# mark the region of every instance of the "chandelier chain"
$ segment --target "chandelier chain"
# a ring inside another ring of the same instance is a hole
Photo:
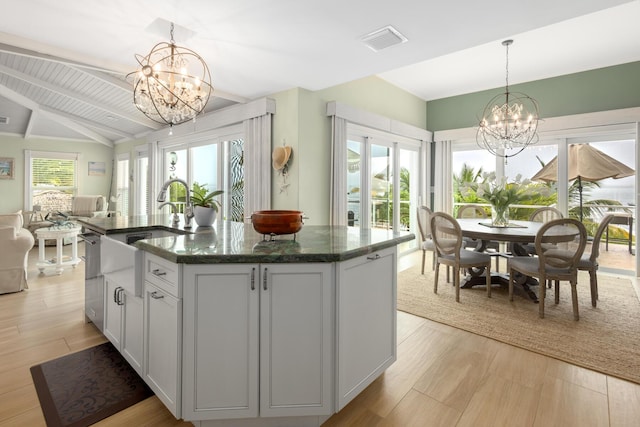
[[[510,43],[506,43],[506,65],[505,76],[506,90],[507,95],[509,91],[509,47]]]
[[[175,23],[171,22],[170,27],[170,42],[171,44],[175,44],[174,35],[174,24]]]

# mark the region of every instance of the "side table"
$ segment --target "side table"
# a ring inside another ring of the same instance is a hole
[[[39,242],[39,257],[37,266],[41,274],[43,273],[45,268],[55,266],[57,275],[63,274],[64,266],[70,265],[74,268],[81,261],[77,252],[77,236],[81,230],[81,226],[77,225],[71,227],[63,226],[53,226],[34,230]],[[56,239],[56,257],[51,260],[45,260],[45,245],[44,243],[46,239]],[[62,257],[64,238],[72,238],[71,257]]]

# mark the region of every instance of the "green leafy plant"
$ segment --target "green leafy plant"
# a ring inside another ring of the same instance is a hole
[[[548,189],[543,185],[537,185],[533,183],[528,179],[522,179],[522,175],[518,174],[513,181],[509,182],[505,176],[498,180],[494,172],[489,173],[481,173],[481,182],[474,182],[466,183],[461,189],[462,195],[474,194],[481,200],[488,202],[493,206],[502,207],[507,207],[513,204],[518,204],[532,200],[541,195],[547,195]]]
[[[190,200],[193,206],[209,207],[217,211],[221,204],[215,197],[223,193],[225,191],[217,190],[209,192],[206,184],[201,185],[195,181],[192,186]]]

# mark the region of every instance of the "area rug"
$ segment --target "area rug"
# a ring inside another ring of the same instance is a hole
[[[442,267],[437,295],[433,291],[434,272],[430,271],[421,276],[419,267],[413,267],[398,273],[398,310],[406,312],[561,360],[609,375],[635,382],[640,384],[640,304],[629,278],[599,275],[599,300],[596,309],[591,306],[588,274],[580,272],[578,290],[580,321],[573,321],[570,285],[561,281],[559,305],[554,304],[554,289],[547,289],[545,304],[545,318],[539,319],[538,305],[522,296],[515,296],[513,303],[508,300],[508,290],[497,287],[492,287],[492,298],[487,298],[485,288],[481,286],[460,290],[460,303],[455,303],[455,291],[451,283],[446,283],[446,269]]]
[[[82,427],[91,425],[132,405],[154,394],[110,342],[100,345],[31,367],[31,373],[47,426]]]

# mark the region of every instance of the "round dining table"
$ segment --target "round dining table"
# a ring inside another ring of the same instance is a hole
[[[509,250],[503,254],[497,253],[496,255],[508,258],[514,256],[528,256],[529,254],[521,244],[534,243],[537,234],[544,223],[521,220],[510,221],[508,226],[497,227],[492,225],[490,218],[461,218],[457,220],[464,238],[477,240],[478,244],[474,250],[483,252],[489,241],[507,242]],[[486,285],[484,274],[491,274],[493,284],[504,286],[508,285],[509,275],[496,272],[486,272],[482,269],[470,269],[468,275],[461,283],[461,288],[468,288],[478,285]],[[529,287],[538,285],[538,281],[531,277],[520,275],[513,280],[531,300],[538,303],[538,295]],[[545,236],[544,242],[555,243],[572,241],[576,235],[575,229],[563,228],[557,230],[552,234]]]

